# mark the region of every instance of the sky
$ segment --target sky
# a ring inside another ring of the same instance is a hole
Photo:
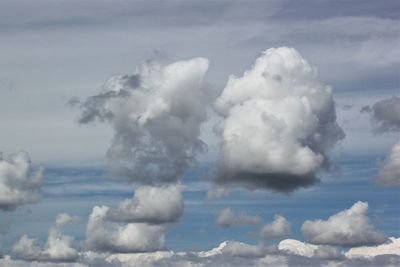
[[[391,266],[400,264],[400,99],[400,4],[396,1],[272,1],[12,1],[2,0],[0,4],[0,217],[0,266],[327,266]]]

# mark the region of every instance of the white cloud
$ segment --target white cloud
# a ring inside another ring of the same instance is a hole
[[[328,150],[345,137],[342,129],[337,125],[335,107],[329,87],[318,81],[316,71],[301,56],[296,50],[291,48],[282,47],[268,49],[256,61],[252,68],[244,73],[242,77],[230,76],[225,88],[215,104],[215,109],[223,118],[222,122],[216,126],[216,130],[221,136],[223,141],[222,148],[223,157],[220,163],[218,172],[217,183],[222,184],[243,185],[250,188],[266,187],[285,192],[291,191],[299,187],[310,185],[316,181],[315,173],[322,168],[329,165]]]
[[[29,155],[25,152],[21,152],[11,155],[8,159],[4,159],[2,154],[0,151],[0,210],[12,210],[21,205],[26,204],[34,203],[39,201],[41,196],[42,170],[40,167],[36,172],[31,174],[31,163]]]
[[[400,186],[400,142],[394,144],[390,152],[388,157],[384,163],[385,164],[381,167],[377,176],[375,179],[376,182],[382,185],[389,186]]]
[[[174,182],[181,176],[190,164],[194,162],[196,154],[206,150],[206,144],[200,139],[200,126],[207,118],[206,110],[212,95],[203,81],[206,72],[208,68],[208,60],[204,58],[195,58],[187,61],[179,61],[166,66],[161,65],[155,62],[149,62],[143,65],[132,75],[116,75],[106,82],[101,93],[87,98],[81,106],[83,110],[79,122],[88,123],[97,119],[101,121],[109,121],[114,129],[114,136],[111,146],[106,153],[112,168],[117,174],[130,180],[149,182]]]
[[[291,239],[286,239],[281,241],[278,245],[278,249],[287,253],[301,256],[310,258],[314,257],[324,259],[337,259],[342,256],[340,252],[335,248],[330,246],[318,245],[314,245],[302,242],[297,240]]]
[[[216,222],[217,225],[221,227],[226,228],[230,227],[234,225],[244,224],[248,224],[253,225],[261,223],[261,218],[258,216],[250,216],[244,213],[239,214],[237,215],[232,211],[231,207],[227,207],[222,210],[221,211],[218,216]]]
[[[75,261],[78,257],[78,250],[74,247],[73,243],[74,239],[70,236],[64,235],[60,232],[61,228],[64,224],[74,220],[75,216],[71,216],[64,213],[57,216],[56,225],[50,229],[48,237],[47,242],[44,248],[41,248],[36,239],[29,238],[27,235],[22,235],[14,245],[12,249],[13,253],[19,258],[24,260],[37,261]]]
[[[310,221],[310,220],[303,222],[302,229],[303,233],[311,243],[316,244],[337,245],[354,247],[355,246],[382,244],[387,240],[386,236],[382,233],[374,229],[374,227],[371,223],[367,215],[368,209],[368,203],[359,201],[350,208],[342,211],[329,217],[326,221],[320,220]]]
[[[118,222],[139,222],[154,223],[154,224],[174,222],[180,218],[182,214],[184,205],[181,194],[182,186],[177,184],[173,185],[159,187],[143,186],[136,189],[132,199],[128,199],[120,203],[117,209],[110,209],[107,213],[107,220]]]
[[[95,206],[90,215],[86,231],[86,248],[90,250],[112,252],[119,253],[155,251],[163,249],[165,245],[165,226],[155,225],[149,225],[145,223],[136,223],[120,224],[105,221],[110,208],[106,206]]]
[[[380,245],[374,246],[366,246],[354,248],[349,249],[345,254],[347,258],[371,258],[375,257],[379,255],[388,255],[388,254],[400,256],[400,238],[390,237],[388,241],[388,242],[385,243]]]
[[[289,235],[291,230],[291,226],[289,222],[288,222],[286,218],[280,215],[275,215],[274,219],[271,223],[264,226],[261,230],[260,234],[261,238],[266,239],[275,239],[284,237]]]

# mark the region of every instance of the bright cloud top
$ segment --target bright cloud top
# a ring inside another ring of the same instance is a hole
[[[357,246],[383,244],[388,238],[382,233],[374,229],[374,227],[371,223],[367,215],[368,211],[368,203],[359,201],[350,208],[342,211],[329,217],[326,221],[320,220],[310,221],[310,220],[303,222],[302,229],[303,233],[310,242],[314,244],[337,245],[354,247]]]
[[[243,185],[250,188],[266,187],[285,192],[292,191],[298,187],[310,185],[316,181],[315,175],[318,170],[329,165],[327,150],[344,137],[344,133],[336,122],[336,112],[330,88],[319,81],[316,72],[301,56],[295,49],[284,47],[267,49],[256,61],[252,68],[244,73],[242,77],[230,76],[226,86],[222,93],[215,103],[215,109],[223,118],[222,122],[216,126],[216,130],[222,137],[222,151],[223,157],[220,163],[217,182],[224,184]]]
[[[208,68],[208,60],[204,58],[196,58],[186,61],[179,61],[166,66],[161,65],[155,62],[150,62],[138,68],[135,74],[114,76],[105,83],[103,92],[88,98],[81,106],[83,110],[79,122],[86,123],[96,120],[109,121],[113,126],[115,134],[111,146],[108,150],[107,155],[113,170],[119,175],[132,180],[146,182],[173,182],[177,180],[194,160],[196,154],[205,150],[206,146],[203,141],[199,139],[201,123],[206,120],[206,109],[210,100],[210,95],[203,81],[206,72]]]
[[[234,225],[247,224],[248,224],[252,225],[261,223],[261,218],[258,216],[252,216],[245,214],[247,213],[236,214],[232,211],[231,207],[227,207],[222,210],[221,211],[218,216],[216,222],[217,225],[224,228],[228,228]]]
[[[31,163],[29,155],[25,152],[21,152],[11,155],[8,159],[4,159],[2,154],[0,151],[0,210],[12,210],[21,205],[25,204],[34,203],[40,200],[41,195],[42,173],[42,169],[40,168],[31,175]]]

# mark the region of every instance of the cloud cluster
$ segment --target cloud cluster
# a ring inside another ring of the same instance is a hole
[[[26,235],[21,236],[12,248],[12,252],[20,259],[31,261],[65,262],[74,261],[78,259],[78,251],[73,244],[74,239],[70,236],[64,235],[61,232],[61,227],[67,223],[78,219],[76,216],[71,216],[64,213],[57,216],[56,225],[52,227],[49,231],[47,242],[44,248],[39,245],[37,240],[30,238]]]
[[[286,218],[280,215],[275,215],[273,221],[269,224],[263,226],[260,233],[261,238],[266,239],[276,239],[284,237],[289,235],[291,230],[291,226],[289,222],[288,222]]]
[[[157,187],[143,186],[136,189],[133,198],[121,202],[117,208],[112,208],[105,206],[95,206],[90,214],[86,231],[86,248],[90,250],[115,253],[127,253],[156,251],[165,249],[165,231],[168,224],[175,222],[181,217],[183,209],[183,203],[181,194],[182,186],[178,184],[173,185],[163,186]]]
[[[269,188],[283,192],[290,192],[299,187],[304,187],[317,182],[316,171],[329,166],[328,150],[344,137],[344,131],[337,125],[335,107],[330,88],[319,81],[316,72],[301,56],[295,49],[284,47],[267,49],[256,61],[252,68],[246,71],[242,77],[230,76],[226,86],[222,93],[215,102],[215,109],[223,119],[214,129],[222,137],[222,159],[218,167],[216,183],[223,185],[244,186],[248,188]]]
[[[244,213],[239,214],[237,215],[232,211],[231,207],[227,207],[222,210],[221,211],[218,216],[216,222],[217,225],[224,228],[228,228],[234,225],[247,224],[253,225],[262,223],[261,222],[261,218],[258,216],[250,216]]]
[[[180,61],[164,66],[155,62],[148,62],[142,66],[132,75],[118,75],[113,77],[104,84],[103,92],[87,98],[81,105],[82,111],[79,122],[84,124],[97,120],[110,122],[114,130],[114,137],[107,154],[112,169],[118,175],[133,181],[139,181],[148,183],[159,182],[173,182],[177,180],[194,160],[197,153],[202,152],[206,149],[205,143],[199,138],[200,132],[200,126],[207,118],[206,108],[212,100],[209,88],[204,82],[204,76],[208,68],[208,60],[204,58],[195,58],[187,61]]]
[[[394,144],[388,156],[382,167],[381,167],[377,176],[375,179],[376,182],[382,185],[389,186],[400,186],[400,142],[399,142],[395,144]]]
[[[375,132],[380,133],[396,131],[400,131],[400,97],[394,96],[393,97],[384,99],[376,102],[371,107],[370,105],[362,107],[361,112],[365,112],[370,114],[375,126]]]
[[[342,211],[329,217],[326,221],[320,220],[312,221],[308,220],[303,223],[302,228],[303,233],[310,242],[314,244],[347,246],[351,247],[360,246],[381,244],[387,241],[387,237],[382,233],[374,229],[374,227],[371,223],[367,215],[368,211],[368,203],[359,201],[350,208]]]
[[[175,185],[164,186],[158,187],[144,186],[137,188],[132,199],[128,199],[120,203],[117,209],[109,209],[106,215],[108,220],[118,222],[143,222],[156,224],[165,223],[171,223],[177,221],[182,215],[184,205],[181,194],[182,186],[174,184]]]
[[[21,205],[26,204],[34,203],[40,200],[41,195],[42,173],[42,169],[40,168],[35,172],[31,174],[31,161],[27,152],[20,152],[16,154],[10,155],[8,159],[3,158],[1,151],[0,153],[0,210],[10,211]]]

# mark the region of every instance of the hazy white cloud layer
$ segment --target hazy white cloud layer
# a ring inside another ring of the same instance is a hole
[[[49,231],[47,242],[44,248],[39,245],[37,240],[30,238],[26,235],[21,236],[12,248],[12,252],[20,259],[34,261],[56,261],[68,262],[77,260],[78,256],[78,251],[73,244],[74,238],[70,236],[64,235],[61,232],[61,227],[67,223],[78,219],[76,216],[71,216],[65,213],[57,215],[56,224]]]
[[[234,225],[247,224],[251,225],[260,224],[262,219],[258,216],[252,216],[245,214],[247,213],[236,214],[232,211],[231,207],[227,207],[222,210],[221,211],[218,216],[216,222],[217,225],[221,227],[226,228],[230,227]]]
[[[273,221],[269,224],[263,226],[260,233],[261,238],[266,239],[277,239],[282,238],[289,235],[291,231],[291,226],[289,222],[288,222],[286,218],[280,215],[275,215]]]
[[[118,208],[109,210],[106,216],[108,220],[118,222],[144,222],[157,224],[162,223],[169,223],[174,222],[180,218],[182,214],[184,205],[181,193],[182,186],[178,184],[179,185],[172,185],[160,187],[143,186],[136,189],[132,199],[127,199],[119,204]]]
[[[367,215],[368,211],[368,203],[359,201],[350,208],[342,211],[329,217],[326,221],[322,220],[316,220],[312,221],[308,220],[303,223],[302,230],[305,237],[313,244],[336,245],[346,246],[350,247],[381,244],[387,241],[387,237],[381,232],[375,230]]]
[[[0,151],[0,210],[13,210],[20,205],[34,203],[39,201],[41,196],[42,170],[40,167],[36,172],[32,172],[31,167],[31,160],[27,152],[21,152],[11,155],[5,159]]]
[[[256,60],[255,64],[240,77],[230,76],[226,86],[222,93],[215,102],[215,109],[223,119],[215,128],[222,139],[222,158],[218,167],[216,183],[253,188],[267,187],[279,191],[288,192],[300,187],[311,185],[317,181],[316,172],[321,169],[329,166],[328,150],[344,137],[344,131],[337,125],[335,107],[330,88],[318,80],[316,70],[309,65],[294,48],[281,47],[268,49]]]
[[[375,179],[376,182],[382,185],[389,186],[400,186],[400,142],[394,144],[387,158],[380,169],[378,174],[376,178]]]
[[[211,95],[203,80],[208,67],[208,60],[204,58],[195,58],[187,61],[180,61],[164,66],[154,61],[150,61],[144,64],[132,75],[117,75],[108,80],[104,85],[101,93],[87,98],[81,105],[83,109],[79,119],[80,123],[88,123],[95,120],[111,122],[114,130],[114,136],[111,146],[106,153],[113,171],[119,175],[133,181],[152,182],[173,182],[177,180],[194,160],[197,153],[205,151],[206,147],[205,143],[199,139],[201,123],[205,121],[207,117],[206,111]]]
[[[370,114],[375,128],[375,132],[380,133],[398,131],[400,131],[400,97],[396,96],[388,98],[378,101],[371,106],[366,106],[362,107],[361,111]]]

